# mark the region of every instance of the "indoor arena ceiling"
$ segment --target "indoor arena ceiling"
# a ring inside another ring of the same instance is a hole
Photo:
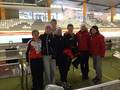
[[[106,11],[110,9],[110,8],[114,6],[115,8],[120,9],[120,0],[86,0],[87,2],[88,9],[98,11]],[[53,4],[58,4],[71,6],[75,7],[79,7],[83,5],[84,0],[53,0]]]
[[[117,12],[120,13],[120,0],[86,0],[87,2],[87,6],[89,10],[100,11],[104,12],[109,10],[110,8],[114,6],[115,7]],[[64,6],[76,7],[80,8],[78,7],[82,7],[84,0],[50,0],[53,2],[51,3],[55,5],[59,4],[57,5],[63,5],[61,6],[65,5]],[[47,1],[49,0],[24,0],[24,2],[27,3],[33,4],[34,2],[34,4],[37,3],[37,6],[41,7],[48,7],[48,2]],[[18,2],[19,3],[23,1],[23,0],[14,0],[14,1]],[[13,0],[5,0],[4,2],[8,2],[13,1]],[[1,4],[0,6],[4,5],[8,5],[8,3],[6,4]],[[41,9],[43,10],[45,8]],[[21,7],[16,7],[19,8]],[[23,4],[25,5],[27,4]],[[57,9],[56,11],[58,11]]]

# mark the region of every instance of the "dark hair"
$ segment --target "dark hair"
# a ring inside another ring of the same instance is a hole
[[[98,30],[98,26],[92,26],[92,28],[96,29],[97,30]]]
[[[69,24],[68,23],[67,28],[69,27],[73,27],[73,24]]]
[[[56,19],[52,19],[51,22],[56,22],[57,24],[57,20]]]
[[[95,33],[99,33],[98,26],[94,25],[96,26],[92,26],[90,30],[91,33],[91,29],[94,28],[97,32]]]
[[[35,33],[39,33],[39,31],[35,29],[32,31],[32,35]]]

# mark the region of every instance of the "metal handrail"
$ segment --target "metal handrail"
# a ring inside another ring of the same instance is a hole
[[[28,75],[27,77],[28,73],[26,72],[28,72],[27,67],[26,61],[25,63],[23,59],[25,59],[25,57],[23,57],[23,53],[21,52],[19,52],[19,53],[20,61],[19,59],[21,73],[21,78],[20,76],[21,82],[21,90],[28,90]]]
[[[8,64],[4,63],[6,64],[1,64],[0,67],[5,66],[17,65],[19,65],[19,63],[10,63]]]

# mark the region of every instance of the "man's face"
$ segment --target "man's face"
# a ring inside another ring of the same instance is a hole
[[[52,27],[55,27],[56,29],[57,23],[56,21],[52,21],[51,23]]]
[[[68,32],[73,32],[73,28],[74,29],[72,26],[69,26],[68,28],[67,26]]]

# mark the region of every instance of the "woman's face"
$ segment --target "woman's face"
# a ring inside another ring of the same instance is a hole
[[[97,32],[97,30],[93,28],[91,28],[91,34],[96,34]]]
[[[36,32],[32,34],[32,36],[35,40],[39,39],[39,34],[40,33]]]
[[[51,26],[46,26],[45,29],[45,33],[49,34],[53,31],[52,30]]]

